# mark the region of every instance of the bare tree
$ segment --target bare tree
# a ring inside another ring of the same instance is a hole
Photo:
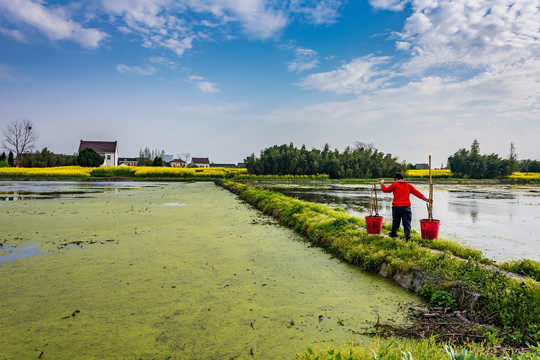
[[[355,141],[354,144],[354,150],[359,150],[376,151],[375,145],[372,143],[363,142],[359,141]]]
[[[191,158],[191,154],[186,152],[187,153],[184,153],[176,154],[177,157],[185,162],[186,162],[186,164],[190,162]]]
[[[3,134],[2,147],[8,150],[15,152],[18,160],[21,160],[22,154],[33,149],[35,143],[39,137],[36,131],[32,121],[24,117],[23,120],[19,122],[13,122],[8,125],[6,130],[2,130]]]

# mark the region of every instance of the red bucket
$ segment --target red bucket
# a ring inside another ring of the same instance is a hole
[[[430,240],[438,238],[438,236],[440,221],[435,219],[430,220],[428,219],[421,219],[420,222],[421,233],[421,237],[424,239]]]
[[[383,216],[374,216],[370,215],[365,217],[366,222],[366,226],[368,234],[380,234],[382,229],[383,220]]]

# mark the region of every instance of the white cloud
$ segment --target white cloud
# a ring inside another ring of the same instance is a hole
[[[100,30],[85,27],[69,18],[65,11],[60,7],[47,7],[44,3],[30,0],[0,0],[0,9],[3,9],[9,16],[9,21],[26,26],[30,26],[36,29],[51,40],[72,40],[87,48],[97,48],[100,42],[105,39],[108,35]],[[20,30],[16,30],[20,33],[11,33],[22,39]]]
[[[150,76],[154,75],[157,71],[157,69],[152,66],[141,67],[137,66],[129,66],[124,64],[120,64],[116,66],[116,68],[118,72],[123,74],[127,73],[134,74],[142,76]]]
[[[293,13],[299,13],[304,15],[309,22],[316,24],[325,24],[334,23],[339,16],[339,12],[338,11],[342,5],[342,0],[326,0],[314,2],[307,0],[292,0],[291,3],[290,8]]]
[[[412,0],[413,14],[407,19],[403,31],[397,35],[410,45],[412,60],[403,67],[408,72],[422,72],[434,66],[459,64],[479,68],[496,68],[520,63],[526,59],[540,57],[540,8],[536,0],[511,1],[507,0],[460,1],[442,0]]]
[[[9,29],[1,28],[0,26],[0,34],[13,39],[20,42],[25,43],[28,41],[22,32],[16,29]]]
[[[166,66],[172,69],[175,69],[177,66],[177,64],[169,59],[163,57],[159,57],[155,56],[154,57],[150,57],[149,60],[151,63],[163,66]]]
[[[347,64],[343,65],[338,69],[323,73],[318,73],[310,75],[303,79],[298,85],[305,89],[314,89],[324,91],[330,91],[339,94],[348,94],[352,93],[359,94],[368,90],[377,90],[383,87],[388,77],[387,71],[383,69],[381,65],[385,64],[390,60],[386,57],[381,57],[367,56],[369,57],[358,58]]]
[[[196,83],[198,88],[203,92],[208,93],[214,93],[219,91],[217,88],[216,84],[206,81],[200,81]]]
[[[185,51],[191,49],[195,40],[211,40],[217,32],[222,38],[233,39],[237,37],[235,26],[239,25],[245,35],[258,39],[268,39],[276,36],[289,24],[293,17],[299,16],[314,24],[333,23],[338,16],[338,12],[343,0],[325,0],[316,2],[305,0],[294,0],[290,2],[279,2],[271,0],[101,0],[103,11],[108,15],[116,19],[118,30],[125,34],[136,34],[142,38],[143,46],[151,48],[162,47],[169,49],[179,56],[183,55]]]
[[[196,75],[191,75],[189,78],[190,82],[194,83],[199,89],[201,91],[207,93],[215,93],[219,91],[216,84],[210,82],[205,79],[204,77]]]
[[[403,10],[406,5],[409,1],[410,0],[369,0],[370,5],[374,7],[375,8],[391,10],[395,11],[399,11]]]
[[[256,38],[266,39],[271,37],[282,30],[286,26],[288,21],[286,12],[282,9],[278,7],[274,7],[272,1],[262,0],[185,0],[188,6],[194,11],[198,13],[210,13],[224,24],[232,21],[239,22],[247,34]]]
[[[295,59],[288,64],[288,70],[291,71],[301,72],[315,68],[318,64],[318,55],[316,51],[310,49],[300,48],[295,48]]]

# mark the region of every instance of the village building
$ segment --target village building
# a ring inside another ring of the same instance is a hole
[[[172,159],[174,160],[170,161],[170,166],[173,167],[186,167],[187,165],[187,164],[184,160],[180,159]]]
[[[193,157],[190,165],[196,167],[206,167],[206,168],[210,167],[210,163],[209,158],[197,158]]]
[[[137,158],[119,158],[118,162],[119,166],[138,166],[139,159]]]
[[[212,167],[230,168],[237,168],[237,165],[235,164],[219,163],[221,164],[212,163],[211,166]]]
[[[104,156],[104,162],[101,166],[118,166],[118,152],[117,141],[112,142],[104,141],[87,141],[81,140],[78,152],[80,152],[87,148],[90,148],[97,152],[99,155]]]

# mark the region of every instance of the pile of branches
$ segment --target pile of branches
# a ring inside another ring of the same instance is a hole
[[[493,327],[480,324],[472,320],[470,314],[465,311],[453,311],[448,308],[431,306],[427,309],[410,306],[408,309],[408,318],[412,320],[410,324],[402,326],[398,325],[382,324],[378,318],[373,330],[364,332],[365,335],[378,335],[384,337],[395,336],[413,338],[425,338],[434,337],[435,341],[439,343],[451,343],[457,346],[466,346],[472,342],[477,343],[492,344],[491,348],[495,356],[501,356],[506,354],[530,352],[531,348],[518,348],[501,344],[494,344],[493,332],[497,330]],[[505,334],[496,332],[496,339],[503,339]]]

